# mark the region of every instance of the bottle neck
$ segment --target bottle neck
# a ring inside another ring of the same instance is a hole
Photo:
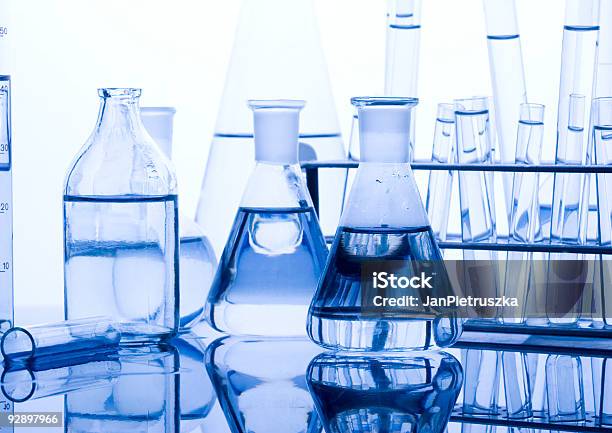
[[[111,134],[117,131],[129,131],[140,130],[143,126],[140,120],[138,98],[131,96],[102,96],[101,99],[96,129],[98,133],[104,135]]]

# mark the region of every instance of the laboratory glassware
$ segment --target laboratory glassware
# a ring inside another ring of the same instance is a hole
[[[120,334],[111,319],[103,317],[95,317],[84,319],[37,325],[26,327],[13,327],[3,334],[0,340],[0,350],[6,362],[24,362],[34,357],[50,357],[85,350],[94,351],[119,345]]]
[[[253,126],[251,114],[245,106],[246,100],[288,98],[307,101],[300,124],[300,161],[319,160],[343,160],[346,155],[334,104],[326,64],[321,47],[312,0],[244,0],[214,134],[206,166],[196,217],[197,221],[211,241],[218,258],[230,233],[232,220],[238,209],[242,192],[247,185],[248,175],[253,167]],[[319,177],[321,192],[319,199],[321,224],[325,233],[333,233],[340,217],[346,174],[345,168],[323,171]]]
[[[387,21],[386,44],[385,73],[385,95],[399,97],[418,97],[418,76],[420,45],[421,23],[421,0],[387,0]],[[416,114],[414,111],[411,119],[412,125],[410,132],[411,136],[410,143],[409,160],[414,159],[415,151],[415,120]]]
[[[544,298],[541,294],[542,290],[536,289],[536,273],[542,266],[534,266],[534,260],[542,260],[546,258],[540,253],[512,251],[507,253],[504,291],[504,295],[521,299],[521,311],[514,309],[504,309],[502,317],[505,322],[522,323],[537,312],[543,312],[537,307],[544,305]],[[542,230],[539,197],[540,185],[540,178],[539,173],[529,173],[515,172],[513,178],[510,214],[509,242],[528,243],[535,243],[544,241]],[[544,128],[544,106],[539,104],[525,103],[520,106],[520,117],[517,130],[515,165],[540,165]]]
[[[500,413],[499,396],[499,392],[502,364],[502,359],[501,352],[473,349],[462,349],[461,354],[462,363],[465,372],[464,374],[463,399],[462,410],[464,414],[479,415],[497,415]]]
[[[180,367],[178,354],[173,347],[165,345],[145,345],[136,348],[122,349],[119,353],[120,372],[107,386],[68,393],[65,397],[65,433],[95,433],[99,432],[116,433],[130,431],[152,433],[176,433],[180,431],[180,411],[179,402],[180,382]]]
[[[498,140],[498,151],[502,163],[513,163],[515,158],[516,139],[520,105],[527,102],[525,78],[520,38],[517,19],[515,0],[483,0],[487,33],[487,41],[491,79],[493,87],[493,98],[496,120],[496,129]],[[503,178],[506,200],[509,211],[512,189],[512,174],[505,174]]]
[[[493,192],[493,177],[491,172],[460,171],[458,176],[460,193],[462,240],[467,242],[496,241],[495,206]],[[491,146],[490,125],[488,100],[485,96],[467,99],[459,99],[455,101],[456,134],[457,146],[457,163],[462,164],[493,164]]]
[[[206,350],[206,366],[231,431],[235,433],[259,432],[306,433],[321,433],[321,425],[311,396],[307,388],[305,375],[309,361],[320,352],[319,348],[306,339],[242,339],[234,337],[224,337],[214,341]]]
[[[211,243],[203,233],[201,228],[190,218],[179,211],[179,240],[180,244],[179,259],[180,322],[181,330],[189,329],[201,320],[204,312],[205,303],[208,293],[217,265],[216,258]],[[173,128],[173,121],[176,110],[172,107],[140,107],[141,115],[143,123],[148,132],[162,150],[167,158],[171,160],[172,150]]]
[[[589,113],[588,109],[591,105],[591,99],[593,94],[597,60],[597,42],[599,30],[599,0],[567,0],[566,4],[563,37],[557,120],[556,164],[573,163],[586,163],[588,136],[568,127],[578,126],[583,129],[589,125]],[[563,231],[569,228],[560,226],[559,221],[552,220],[551,239],[555,241],[567,241],[574,242],[577,237],[573,233],[578,227],[573,228],[570,233]],[[581,95],[585,98],[582,104],[587,110],[576,111],[571,95]],[[558,204],[553,202],[553,219]],[[578,184],[575,178],[572,183]],[[559,189],[555,184],[555,190]],[[582,190],[577,193],[582,194]]]
[[[202,425],[216,402],[216,395],[206,369],[205,360],[205,340],[187,331],[171,341],[172,346],[178,351],[180,364],[180,406],[181,432],[193,432]]]
[[[506,351],[501,355],[507,417],[511,419],[523,419],[533,417],[531,389],[529,381],[528,366],[528,356],[526,353]]]
[[[458,177],[461,223],[461,238],[463,242],[495,242],[497,237],[495,213],[493,173],[478,171],[459,171]],[[456,144],[457,160],[458,164],[493,164],[491,133],[490,128],[489,97],[475,97],[455,100]],[[497,255],[495,251],[466,250],[462,251],[464,261],[458,276],[463,292],[476,297],[499,297],[499,270],[497,266]],[[487,320],[491,316],[496,317],[499,312],[489,309],[478,311],[478,317]]]
[[[325,263],[327,248],[298,161],[298,145],[299,115],[305,101],[285,100],[256,100],[248,102],[254,114],[255,152],[256,164],[247,185],[208,297],[206,312],[207,321],[217,330],[235,335],[284,336],[305,335],[305,325],[308,306]]]
[[[439,264],[438,275],[445,282],[447,277],[440,251],[435,240],[408,161],[411,113],[418,100],[412,98],[380,98],[361,97],[351,99],[359,111],[361,160],[325,269],[310,307],[308,318],[308,333],[312,340],[326,348],[367,351],[425,349],[452,344],[459,336],[462,329],[461,322],[453,316],[418,317],[405,311],[374,311],[364,314],[369,302],[368,293],[369,286],[361,279],[362,267],[374,264],[398,263],[402,271],[413,272],[412,266],[427,262]],[[411,291],[402,289],[404,296]]]
[[[584,178],[583,174],[556,173],[554,177],[553,202],[551,217],[551,230],[550,237],[552,241],[562,243],[577,244],[581,242],[580,236],[581,216],[580,207],[584,185]],[[556,164],[571,165],[580,165],[586,163],[585,127],[589,124],[585,122],[586,97],[582,94],[572,94],[567,100],[569,110],[562,140],[559,133],[559,137],[556,159]]]
[[[586,191],[585,176],[581,173],[555,173],[554,179],[550,238],[552,242],[568,244],[578,244],[583,242],[580,233],[581,228],[585,223],[582,219],[583,213],[581,207],[584,198],[582,194]],[[582,301],[584,286],[580,284],[573,285],[571,289],[563,288],[563,296],[558,296],[560,288],[559,284],[568,278],[565,274],[569,268],[563,261],[583,259],[583,255],[567,253],[550,253],[548,271],[546,279],[546,311],[553,314],[549,314],[550,323],[567,325],[576,324]],[[566,119],[566,133],[558,138],[556,164],[571,165],[580,165],[586,163],[585,142],[585,120],[585,96],[580,94],[572,94],[568,99],[569,110]],[[578,283],[584,272],[586,263],[574,262],[572,279]]]
[[[12,193],[12,145],[11,132],[10,77],[6,75],[0,75],[0,334],[12,326],[13,320],[13,240]],[[4,42],[0,38],[0,45]],[[3,28],[1,21],[0,28]]]
[[[461,389],[462,381],[462,367],[455,358],[445,352],[432,352],[421,355],[377,356],[352,356],[330,353],[320,354],[312,360],[307,372],[308,386],[327,433],[362,432],[420,432],[443,433]]]
[[[108,386],[121,373],[121,365],[118,359],[116,348],[106,351],[86,352],[73,353],[71,357],[56,359],[50,358],[33,366],[16,365],[5,368],[0,378],[0,388],[3,394],[12,402],[22,402],[62,394],[74,391]]]
[[[549,355],[546,361],[546,386],[549,420],[553,422],[584,421],[586,416],[585,411],[585,404],[582,363],[580,357],[565,355]]]
[[[141,93],[140,89],[116,88],[99,90],[101,105],[95,129],[75,160],[68,173],[64,191],[65,281],[65,314],[67,321],[96,316],[108,316],[115,322],[121,334],[122,341],[150,341],[171,336],[177,331],[179,307],[178,278],[179,259],[178,238],[178,207],[175,175],[170,163],[147,133],[141,121],[138,102]]]
[[[612,165],[612,97],[595,98],[592,105],[592,112],[594,152],[594,163],[598,165]],[[598,214],[598,232],[599,244],[603,246],[612,246],[612,173],[601,173],[596,175],[597,202]],[[600,308],[605,326],[612,326],[612,296],[608,294],[612,277],[612,261],[610,255],[601,255],[599,259],[599,292],[595,296],[600,302]]]
[[[438,241],[446,241],[453,179],[453,171],[432,170],[429,175],[429,179],[426,202],[426,208],[433,233]],[[434,133],[434,138],[432,154],[432,162],[443,163],[455,163],[455,121],[454,108],[453,104],[439,103],[438,108]]]

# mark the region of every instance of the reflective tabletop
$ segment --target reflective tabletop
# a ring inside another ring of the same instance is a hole
[[[586,432],[612,431],[612,354],[603,350],[573,352],[571,347],[546,351],[530,348],[526,350],[465,342],[445,351],[400,353],[371,356],[324,351],[306,339],[266,339],[230,337],[217,334],[203,325],[163,345],[116,348],[35,361],[28,365],[4,366],[1,378],[0,409],[18,425],[15,432],[241,432],[279,433],[318,432],[414,432],[443,433],[549,431]],[[12,432],[14,428],[3,426],[0,433]]]

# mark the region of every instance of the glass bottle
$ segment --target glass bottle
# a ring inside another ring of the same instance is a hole
[[[307,310],[326,259],[327,249],[298,161],[299,113],[305,101],[285,100],[262,100],[248,102],[254,113],[255,149],[256,166],[251,174],[209,294],[207,305],[207,319],[216,330],[236,335],[285,336],[304,335]]]
[[[241,195],[247,184],[249,174],[253,167],[253,126],[251,114],[244,104],[246,100],[288,98],[305,100],[307,104],[301,115],[299,138],[299,158],[301,162],[313,160],[341,160],[347,158],[333,100],[326,62],[321,47],[313,0],[244,0],[239,21],[214,134],[206,166],[196,216],[196,220],[210,239],[218,258],[230,232],[232,220],[240,204]],[[321,225],[325,233],[333,234],[340,216],[347,169],[325,169],[319,173],[320,196],[319,203]]]
[[[366,314],[370,299],[367,294],[370,287],[362,277],[364,267],[377,263],[394,264],[410,272],[411,267],[427,262],[442,264],[438,271],[440,278],[447,278],[440,251],[435,240],[408,161],[412,109],[418,102],[413,98],[375,98],[362,97],[351,99],[359,111],[361,161],[325,269],[309,311],[308,332],[312,340],[326,348],[368,351],[422,349],[451,345],[461,333],[461,322],[454,317],[437,317],[419,318],[399,312],[388,311]],[[407,289],[402,289],[403,295],[410,294]]]
[[[180,212],[179,221],[180,257],[179,261],[180,269],[179,277],[180,299],[180,326],[181,330],[189,329],[202,319],[206,299],[217,265],[217,261],[211,243],[196,222]],[[141,116],[146,129],[162,150],[167,158],[171,159],[172,152],[173,120],[176,110],[172,107],[141,107]]]
[[[171,336],[176,332],[178,324],[178,211],[176,178],[171,164],[147,133],[141,121],[138,104],[141,89],[108,88],[98,90],[101,101],[98,119],[93,132],[68,171],[64,189],[65,319],[70,320],[99,316],[107,316],[116,321],[124,342],[149,341]]]

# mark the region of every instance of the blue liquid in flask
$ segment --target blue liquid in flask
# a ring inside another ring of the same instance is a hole
[[[327,258],[327,249],[313,208],[269,209],[239,208],[209,296],[212,324],[215,328],[243,335],[251,334],[262,335],[273,334],[280,331],[298,335],[303,334],[308,305]],[[269,319],[274,318],[283,318],[281,323]]]
[[[272,337],[304,336],[308,307],[327,257],[327,247],[298,163],[298,151],[299,111],[304,105],[303,101],[274,100],[270,101],[249,101],[254,113],[256,166],[251,175],[236,216],[209,294],[206,310],[207,320],[215,329],[235,335],[250,335]]]
[[[329,349],[366,351],[411,350],[424,350],[451,345],[461,334],[461,323],[457,318],[429,315],[404,314],[407,310],[384,309],[372,313],[369,295],[372,288],[371,284],[363,284],[371,278],[366,266],[376,263],[414,272],[414,267],[436,263],[440,266],[437,271],[447,273],[442,263],[442,255],[437,245],[408,162],[410,145],[411,110],[417,104],[414,98],[354,98],[353,103],[359,108],[361,160],[325,269],[310,307],[307,328],[310,338],[318,344]],[[411,295],[410,291],[404,289],[400,295]]]

